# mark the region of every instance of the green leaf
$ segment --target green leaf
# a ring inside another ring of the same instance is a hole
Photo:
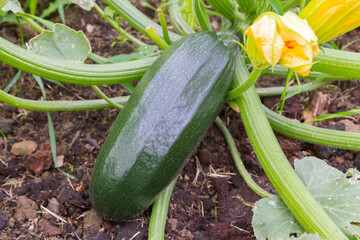
[[[53,13],[58,10],[59,6],[57,1],[53,2],[50,2],[48,7],[42,11],[41,15],[38,17],[43,18],[47,17]],[[65,5],[68,5],[72,2],[69,0],[62,0],[61,4],[62,3],[65,7]]]
[[[284,204],[279,196],[274,196],[270,198],[265,198],[260,200],[254,205],[253,210],[254,214],[252,224],[256,238],[260,240],[269,238],[269,240],[284,239],[288,238],[291,234],[295,234],[299,235],[305,231],[303,229],[291,213],[289,209]]]
[[[305,234],[303,234],[299,237],[293,237],[289,238],[292,240],[294,239],[301,240],[322,240],[322,238],[321,237],[317,235],[304,233]]]
[[[94,6],[95,2],[95,0],[70,0],[75,4],[76,4],[85,10],[89,11]]]
[[[112,7],[108,6],[106,6],[104,10],[104,13],[112,19],[113,19],[115,15],[115,11]]]
[[[28,46],[28,50],[44,56],[49,57],[54,59],[77,62],[84,62],[90,53],[91,51],[90,43],[86,38],[82,31],[76,31],[65,26],[61,24],[55,24],[53,31],[45,31],[41,34],[30,40]]]
[[[0,129],[0,133],[3,138],[7,141],[8,141],[8,139],[4,132]]]
[[[307,188],[324,209],[329,216],[344,233],[351,239],[355,239],[360,236],[360,229],[359,225],[360,221],[360,172],[354,169],[349,169],[346,174],[326,164],[325,162],[314,157],[307,157],[301,160],[295,160],[295,168],[297,173]],[[257,239],[264,239],[267,237],[270,239],[276,239],[287,238],[293,233],[299,235],[305,232],[297,221],[296,221],[291,213],[278,196],[258,201],[254,207],[253,227]]]
[[[269,0],[270,3],[273,8],[278,15],[283,15],[283,12],[281,4],[279,0]]]
[[[4,11],[12,11],[14,13],[20,12],[21,10],[21,5],[19,1],[17,0],[9,0],[2,8],[1,10]]]
[[[309,121],[305,122],[306,123],[314,122],[319,121],[321,121],[329,119],[341,117],[345,117],[358,114],[360,113],[360,109],[351,109],[353,110],[346,111],[330,114],[325,114],[317,117]]]

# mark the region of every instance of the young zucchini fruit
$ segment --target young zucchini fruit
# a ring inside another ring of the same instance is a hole
[[[120,221],[132,218],[145,210],[180,171],[196,147],[202,137],[210,127],[219,112],[233,75],[235,62],[234,57],[237,52],[237,46],[224,35],[218,36],[211,32],[202,32],[195,35],[188,36],[172,44],[150,68],[143,77],[123,110],[119,113],[99,154],[92,174],[90,188],[91,201],[95,210],[107,220]]]

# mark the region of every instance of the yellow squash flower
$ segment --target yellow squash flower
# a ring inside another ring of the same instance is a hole
[[[312,0],[303,10],[300,15],[301,19],[306,19],[308,23],[314,31],[319,40],[319,43],[325,42],[330,40],[347,32],[359,26],[360,26],[360,0]]]
[[[317,38],[309,25],[295,14],[291,12],[287,12],[283,17],[270,12],[262,14],[255,23],[246,30],[244,34],[248,35],[247,43],[248,54],[255,67],[275,66],[278,62],[283,66],[292,69],[303,76],[307,76],[313,63],[313,57],[319,53],[319,49],[317,43]]]

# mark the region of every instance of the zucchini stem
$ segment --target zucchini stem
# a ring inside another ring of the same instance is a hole
[[[151,26],[148,26],[146,29],[147,32],[149,36],[158,46],[164,50],[166,50],[167,49],[169,45],[157,34]]]
[[[321,145],[353,150],[360,151],[360,133],[347,132],[316,127],[303,124],[294,121],[275,113],[263,106],[268,119],[273,129],[277,132],[285,136],[302,141]],[[29,110],[40,111],[71,111],[94,110],[111,108],[111,105],[103,99],[89,100],[61,101],[38,101],[19,98],[6,93],[0,90],[0,101],[1,101],[12,106]],[[125,105],[129,98],[129,96],[119,97],[111,98],[112,101],[118,104]]]
[[[285,204],[302,226],[308,233],[318,233],[323,238],[336,240],[347,239],[344,234],[330,218],[312,196],[289,163],[280,146],[275,136],[267,119],[259,97],[254,86],[236,99],[245,128],[251,143],[260,162],[266,174]],[[247,68],[242,58],[236,58],[242,66],[242,70],[241,75],[235,75],[233,86],[239,86],[248,79],[249,75]]]
[[[169,45],[171,45],[171,40],[169,36],[168,28],[167,24],[166,19],[165,17],[162,9],[157,9],[158,13],[158,15],[161,25],[164,38],[165,42]]]
[[[122,35],[129,39],[131,41],[140,46],[146,45],[145,43],[134,37],[125,30],[124,29],[120,27],[118,23],[112,19],[107,15],[105,13],[100,7],[99,5],[95,3],[94,6],[95,9],[108,23]]]
[[[166,222],[168,211],[170,199],[175,185],[178,178],[177,176],[170,184],[159,196],[156,200],[153,205],[152,210],[149,227],[149,233],[148,240],[164,240],[164,235]]]
[[[113,107],[118,109],[122,109],[124,105],[118,104],[114,102],[103,93],[96,85],[95,85],[90,86],[94,89],[97,94]]]
[[[262,71],[261,69],[255,68],[254,68],[250,75],[250,77],[243,83],[241,85],[230,91],[228,93],[226,97],[226,100],[232,100],[238,97],[246,91],[252,86],[254,85],[254,84],[260,76]],[[242,73],[238,71],[241,70],[237,67],[234,74],[239,74]]]
[[[225,125],[219,117],[217,117],[215,121],[216,126],[220,129],[224,136],[229,148],[233,158],[236,166],[240,174],[241,175],[248,186],[248,187],[252,189],[255,193],[264,198],[268,198],[274,195],[261,188],[253,179],[246,169],[242,161],[234,140],[229,131]]]

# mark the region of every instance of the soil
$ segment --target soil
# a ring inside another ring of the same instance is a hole
[[[51,164],[47,116],[45,112],[28,111],[0,103],[0,127],[8,138],[7,142],[0,137],[0,239],[125,239],[146,239],[151,209],[147,210],[137,218],[123,223],[114,223],[103,221],[92,209],[89,199],[89,179],[98,153],[119,110],[107,110],[72,112],[51,112],[56,134],[57,153],[64,162],[62,170],[74,176],[75,180],[67,178]],[[260,199],[245,183],[238,173],[221,132],[214,125],[202,140],[198,148],[183,169],[174,189],[169,208],[165,239],[228,239],[255,239],[251,225],[253,204]],[[309,93],[296,96],[286,101],[283,114],[287,117],[300,121],[309,111],[316,116],[325,113],[332,113],[360,107],[360,86],[358,81],[337,82]],[[111,43],[117,40],[119,34],[106,23],[94,10],[87,12],[75,6],[70,6],[65,10],[67,25],[77,30],[82,30],[90,41],[94,53],[107,57],[123,53],[130,53],[133,49],[125,44],[117,44],[111,48]],[[360,168],[360,156],[358,152],[313,145],[277,135],[279,142],[290,162],[306,156],[315,156],[325,160],[331,165],[343,171],[351,167]],[[238,113],[225,106],[219,116],[225,121],[235,140],[244,164],[256,182],[267,191],[275,192],[258,161],[250,144]],[[65,84],[66,88],[62,88],[53,83],[45,81],[47,100],[94,99],[98,96],[90,87]],[[30,74],[24,73],[22,77],[11,90],[10,94],[23,98],[41,100],[41,91]],[[360,115],[355,115],[345,119],[336,119],[315,123],[314,125],[331,129],[359,131]],[[13,145],[23,141],[34,141],[38,146],[30,156],[12,154],[11,150]],[[1,36],[16,44],[20,43],[20,36],[16,25],[3,23],[0,30]],[[4,88],[18,70],[0,63],[0,88]],[[263,87],[284,85],[284,79],[263,77],[256,85]],[[117,96],[129,94],[119,85],[100,87],[109,96]],[[338,38],[340,47],[360,37],[360,28]],[[279,101],[279,96],[261,99],[267,107],[274,109]],[[24,25],[25,41],[37,34],[30,28]],[[360,52],[360,42],[351,44],[346,50]],[[154,11],[141,7],[137,1],[137,6],[150,17],[154,18]],[[50,20],[60,22],[59,17],[54,14]],[[160,1],[147,1],[158,6]],[[41,7],[46,7],[49,2],[43,1]],[[126,28],[128,24],[123,21],[122,26]],[[137,34],[143,40],[150,41]]]

